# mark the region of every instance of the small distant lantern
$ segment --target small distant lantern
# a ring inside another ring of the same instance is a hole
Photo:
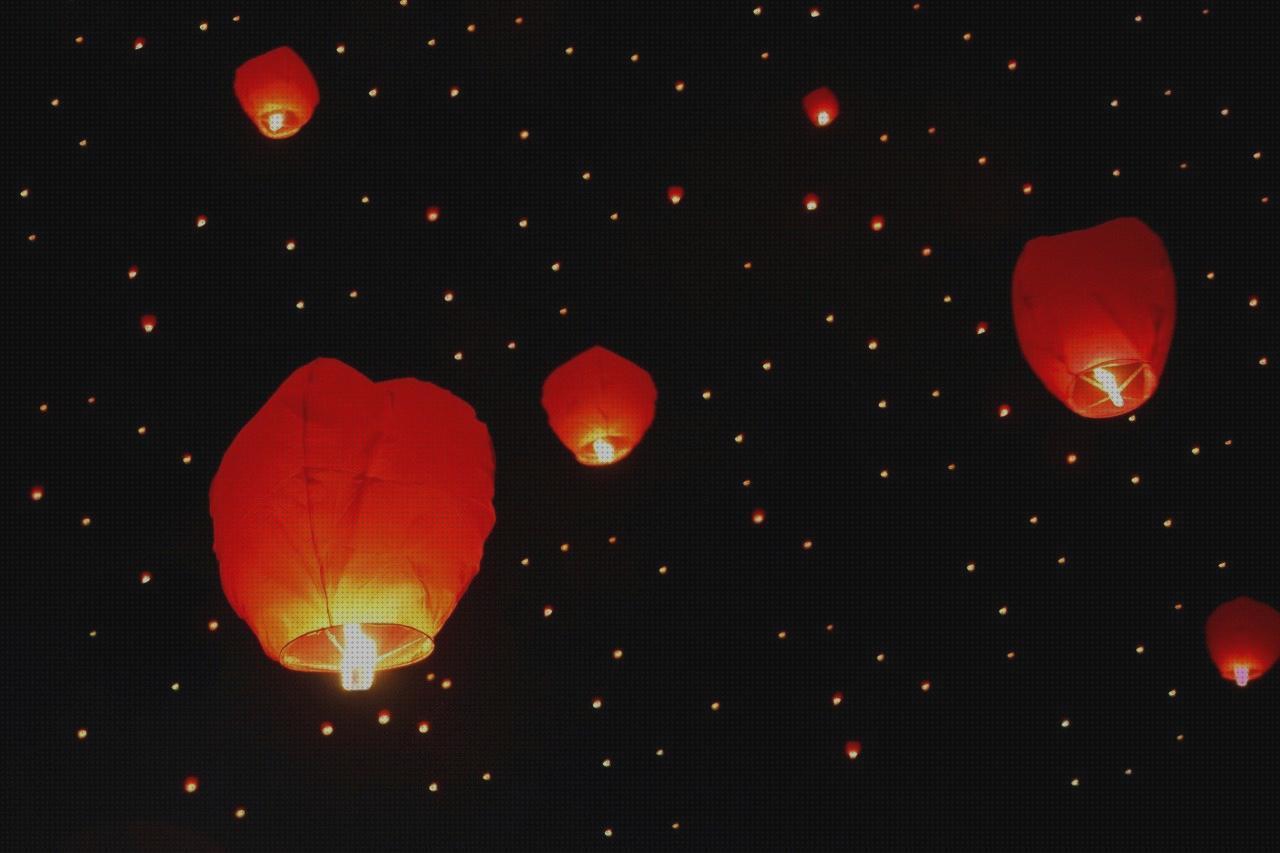
[[[1223,677],[1243,687],[1267,672],[1280,656],[1280,612],[1266,604],[1247,597],[1239,597],[1218,606],[1207,620],[1205,631],[1208,650]]]
[[[234,91],[245,113],[264,136],[270,139],[283,139],[293,136],[310,120],[320,97],[317,84],[309,69],[300,57],[290,47],[282,46],[249,60],[236,69]]]
[[[153,314],[145,314],[140,317],[139,323],[142,329],[145,333],[149,333],[153,332],[157,325],[157,317]]]
[[[814,193],[809,193],[804,196],[803,202],[805,210],[811,212],[817,210],[820,201],[818,195]]]
[[[550,374],[543,385],[542,404],[551,427],[564,446],[572,452],[581,464],[591,466],[609,465],[627,456],[641,440],[654,418],[657,390],[649,374],[636,364],[600,346],[594,346],[563,364]]]
[[[829,126],[838,117],[840,108],[838,98],[830,88],[824,86],[814,90],[805,95],[802,101],[803,107],[811,122],[817,127],[821,128]]]
[[[677,185],[672,185],[667,188],[667,197],[672,205],[677,205],[682,201],[684,194],[684,187]]]
[[[1087,418],[1107,418],[1127,414],[1145,403],[1156,390],[1172,342],[1176,303],[1174,275],[1161,238],[1137,218],[1121,218],[1084,230],[1037,238],[1027,242],[1014,269],[1012,291],[1013,313],[1018,340],[1025,358],[1045,387],[1074,412]]]

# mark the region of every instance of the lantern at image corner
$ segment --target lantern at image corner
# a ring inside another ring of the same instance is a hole
[[[1045,387],[1075,413],[1088,418],[1109,418],[1129,413],[1147,401],[1156,390],[1172,341],[1176,302],[1174,275],[1162,240],[1137,218],[1120,218],[1087,229],[1032,239],[1023,249],[1013,272],[1012,297],[1016,334],[1025,358]]]
[[[542,403],[551,427],[563,445],[573,453],[581,464],[591,466],[609,465],[627,456],[640,441],[654,419],[657,390],[649,374],[636,364],[600,346],[595,346],[576,356],[552,372],[543,384]]]
[[[283,139],[293,136],[310,120],[320,97],[317,84],[309,69],[300,57],[290,47],[282,46],[247,61],[235,70],[234,91],[245,113],[263,135],[271,139]]]
[[[839,116],[839,102],[834,92],[829,88],[824,86],[809,92],[802,100],[803,107],[810,120],[815,126],[820,128],[829,126]]]
[[[494,523],[493,496],[494,456],[488,431],[468,404],[436,385],[407,378],[375,383],[339,360],[319,359],[296,370],[242,429],[224,455],[210,490],[210,509],[223,589],[233,609],[251,627],[266,654],[291,670],[339,673],[346,690],[368,689],[376,671],[410,665],[430,655],[439,632],[479,568],[484,543]]]
[[[1245,597],[1239,597],[1218,606],[1207,620],[1205,630],[1208,649],[1223,678],[1230,680],[1243,687],[1267,672],[1280,656],[1280,612],[1264,603]]]

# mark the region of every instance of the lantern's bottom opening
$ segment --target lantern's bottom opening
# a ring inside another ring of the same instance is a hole
[[[1157,379],[1147,362],[1127,360],[1100,361],[1075,375],[1070,388],[1069,399],[1071,408],[1080,415],[1093,418],[1106,418],[1128,413],[1145,403],[1155,391]]]
[[[386,670],[410,665],[424,659],[432,653],[434,646],[432,638],[417,629],[402,625],[386,623],[357,623],[364,642],[372,641],[376,658],[373,670]],[[339,624],[319,629],[297,637],[284,646],[280,654],[280,663],[287,668],[301,671],[342,673],[345,642],[346,626]]]
[[[581,464],[589,466],[603,466],[612,464],[624,458],[630,451],[630,445],[623,436],[604,435],[584,443],[575,454]]]
[[[265,135],[274,139],[280,139],[287,138],[297,133],[304,123],[294,110],[282,106],[276,107],[270,106],[259,113],[257,121],[260,131]]]

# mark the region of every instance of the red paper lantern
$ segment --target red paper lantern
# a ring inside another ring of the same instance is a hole
[[[827,127],[839,116],[839,102],[834,92],[829,88],[824,86],[809,92],[802,100],[803,107],[811,122],[817,127]]]
[[[139,322],[140,326],[145,333],[151,333],[156,328],[158,321],[156,316],[152,314],[145,314],[140,317]]]
[[[677,205],[682,201],[684,194],[684,187],[677,185],[672,185],[667,188],[667,197],[672,205]]]
[[[1026,360],[1046,388],[1078,415],[1091,418],[1113,417],[1133,411],[1153,395],[1163,370],[1174,330],[1176,296],[1173,272],[1161,239],[1137,218],[1121,218],[1084,230],[1037,238],[1027,242],[1014,269],[1012,290],[1013,314],[1019,343]]]
[[[820,202],[819,196],[814,193],[809,193],[804,196],[803,203],[806,210],[810,212],[817,210]]]
[[[1233,681],[1242,687],[1264,674],[1280,657],[1280,612],[1265,604],[1246,597],[1238,597],[1217,607],[1207,621],[1205,630],[1208,649],[1223,678]]]
[[[627,456],[640,441],[654,418],[657,390],[649,374],[636,364],[600,346],[595,346],[576,356],[552,372],[543,384],[542,403],[552,429],[560,440],[584,465],[597,466],[612,464]]]
[[[321,358],[295,371],[244,427],[224,455],[210,491],[210,509],[223,589],[235,612],[248,623],[268,656],[293,670],[340,673],[345,689],[368,689],[375,671],[417,663],[432,652],[435,638],[479,568],[483,544],[496,519],[492,507],[494,459],[488,431],[465,402],[435,385],[408,378],[375,383],[340,361]]]
[[[310,119],[320,98],[317,84],[309,69],[303,61],[290,47],[282,46],[247,61],[235,71],[234,90],[243,110],[263,135],[271,139],[283,139],[295,135]]]

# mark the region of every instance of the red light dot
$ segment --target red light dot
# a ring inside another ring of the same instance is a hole
[[[1008,416],[1011,412],[1011,408],[1008,404],[1003,404],[998,407],[998,415],[1000,418],[1004,418]]]
[[[133,46],[133,50],[138,50],[142,49],[146,45],[146,41],[145,37],[140,36],[134,39]]]
[[[42,486],[37,485],[30,488],[30,499],[37,502],[43,499],[45,494],[44,489]]]
[[[1010,59],[1007,63],[1007,67],[1009,71],[1014,71],[1018,66],[1017,59]]]
[[[853,760],[858,757],[862,750],[862,746],[859,740],[851,740],[846,742],[844,750],[847,758]]]
[[[199,779],[195,776],[187,776],[183,783],[183,788],[186,793],[191,794],[196,792],[199,787]]]
[[[684,188],[678,185],[673,185],[667,188],[667,197],[672,205],[677,205],[682,201],[684,194]]]
[[[133,265],[128,268],[127,275],[129,279],[136,279],[139,271],[138,267],[135,265]]]
[[[149,333],[153,332],[157,325],[158,320],[156,316],[152,314],[146,314],[141,316],[139,322],[142,329],[145,333]]]
[[[831,698],[831,702],[833,706],[838,706],[843,703],[844,695],[841,691],[837,691],[833,693]]]
[[[332,723],[326,721],[322,723],[321,727],[321,731],[322,735],[327,737],[332,735],[334,731],[334,727]]]
[[[806,210],[811,212],[816,210],[819,205],[819,197],[814,193],[809,193],[804,196],[803,203]]]
[[[1032,184],[1028,182],[1023,184],[1021,188],[1022,193],[1029,196],[1033,192],[1034,188]]]
[[[751,518],[752,523],[759,525],[765,521],[765,513],[763,509],[756,508],[752,513]]]
[[[391,714],[388,710],[384,709],[379,712],[377,718],[378,724],[385,725],[391,721]]]
[[[435,206],[429,206],[425,212],[425,217],[426,221],[434,223],[440,219],[440,208]]]
[[[877,214],[870,219],[869,226],[873,232],[879,232],[883,230],[885,226],[885,220],[883,216]]]
[[[988,323],[985,321],[979,321],[975,327],[975,333],[978,335],[983,335],[988,331],[989,327]]]

